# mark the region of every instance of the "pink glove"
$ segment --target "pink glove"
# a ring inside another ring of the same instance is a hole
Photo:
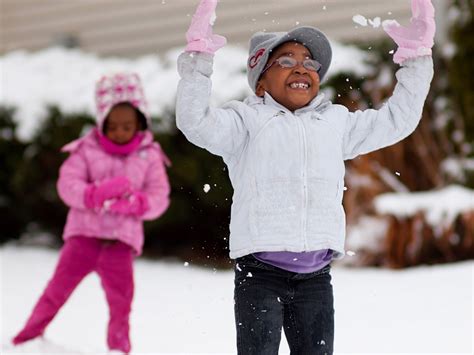
[[[203,52],[213,54],[220,48],[226,44],[226,38],[222,36],[213,34],[212,31],[212,26],[216,17],[215,12],[218,0],[201,0],[195,13],[193,16],[191,24],[186,34],[187,44],[185,51],[188,52]]]
[[[398,64],[409,58],[414,58],[426,55],[431,55],[431,49],[434,43],[434,36],[436,27],[434,17],[434,8],[430,0],[412,0],[412,16],[409,27],[402,27],[396,20],[388,20],[383,22],[383,27],[385,31],[399,46],[393,58],[394,62]]]
[[[85,191],[84,200],[86,207],[91,209],[98,208],[102,208],[105,201],[111,199],[120,197],[130,192],[131,185],[129,179],[123,176],[118,176],[113,178],[107,179],[98,184],[91,184],[87,187]]]
[[[123,197],[119,199],[110,205],[109,210],[111,212],[124,215],[129,215],[137,217],[141,216],[149,209],[149,205],[146,197],[143,193],[139,191],[135,191],[127,197]]]

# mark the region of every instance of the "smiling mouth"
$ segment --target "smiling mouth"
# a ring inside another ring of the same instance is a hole
[[[296,82],[292,82],[294,83],[289,84],[289,87],[293,89],[300,89],[305,90],[309,89],[311,85],[308,83]]]

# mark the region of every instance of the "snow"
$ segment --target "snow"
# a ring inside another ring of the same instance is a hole
[[[424,212],[428,223],[434,226],[439,226],[451,223],[458,214],[474,209],[474,191],[461,186],[453,185],[439,190],[426,192],[410,193],[391,193],[378,195],[374,200],[375,207],[378,213],[383,214],[391,214],[400,217],[412,216],[420,211]]]
[[[378,166],[377,172],[380,178],[389,186],[395,191],[398,192],[409,192],[409,189],[397,178],[386,168],[382,166]],[[400,174],[399,173],[395,173],[395,175],[399,176]]]
[[[370,19],[368,20],[369,24],[374,28],[376,28],[380,27],[381,23],[381,19],[380,17],[376,17],[372,19]]]
[[[368,22],[366,18],[363,16],[359,14],[358,15],[354,15],[352,19],[354,20],[352,21],[364,27],[367,26]]]
[[[380,245],[387,232],[388,224],[386,220],[368,216],[362,216],[357,224],[349,225],[347,227],[346,249],[355,250],[360,250],[377,251],[380,249]],[[353,257],[348,250],[346,254]]]
[[[213,26],[217,18],[216,14],[217,13],[213,12],[210,18],[209,24],[212,26]]]
[[[388,353],[409,354],[430,353],[472,354],[474,261],[452,264],[420,267],[397,271],[369,268],[350,269],[335,265],[332,271],[335,296],[336,324],[335,354],[377,354]],[[233,306],[233,270],[216,271],[191,265],[185,267],[182,262],[175,260],[150,261],[139,258],[135,264],[135,278],[136,290],[131,321],[133,354],[196,354],[235,354]],[[91,354],[105,354],[105,331],[108,308],[96,274],[89,275],[80,285],[46,331],[45,341],[32,341],[14,349],[8,341],[22,326],[54,268],[58,255],[54,250],[8,244],[0,248],[2,321],[0,352],[5,355],[17,353],[42,354],[58,353]],[[289,354],[288,348],[283,338],[280,354]]]
[[[18,134],[20,139],[28,140],[40,125],[47,105],[57,105],[65,113],[85,112],[94,115],[94,100],[93,95],[95,82],[104,74],[120,71],[133,71],[140,75],[149,104],[149,110],[153,116],[159,116],[167,112],[174,112],[174,108],[177,85],[179,78],[176,67],[176,59],[183,49],[177,48],[161,55],[148,55],[133,59],[118,58],[112,57],[104,58],[76,49],[68,49],[53,47],[36,52],[16,51],[0,56],[1,79],[0,92],[0,105],[13,105],[18,109],[14,119],[19,123]],[[241,99],[250,94],[251,90],[247,82],[246,71],[247,49],[228,45],[216,52],[213,77],[213,87],[211,105],[220,105],[232,99]],[[355,47],[345,46],[333,41],[333,60],[327,77],[343,72],[348,72],[363,76],[370,72],[369,67],[365,64],[366,54]]]
[[[380,17],[376,17],[372,19],[368,19],[362,15],[358,14],[357,14],[353,16],[352,20],[356,23],[363,27],[370,25],[374,28],[376,28],[380,27],[381,23],[381,19]]]
[[[388,28],[395,27],[400,27],[400,24],[395,20],[389,19],[382,21],[382,26],[386,31]]]
[[[474,159],[464,158],[455,158],[451,157],[444,160],[441,165],[441,170],[450,176],[458,180],[458,181],[465,182],[465,171],[474,171]]]
[[[447,43],[442,46],[442,50],[441,51],[443,55],[446,59],[451,59],[457,54],[458,50],[456,44],[452,43]]]

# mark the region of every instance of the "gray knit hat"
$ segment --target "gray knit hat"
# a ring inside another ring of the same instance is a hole
[[[322,64],[319,74],[321,80],[323,79],[331,63],[332,52],[330,44],[327,38],[321,31],[314,27],[308,26],[302,26],[293,29],[287,32],[258,32],[254,34],[250,40],[249,57],[247,64],[247,71],[248,81],[251,88],[255,93],[258,80],[268,60],[273,49],[286,42],[291,41],[295,41],[304,45],[311,53],[314,59]]]

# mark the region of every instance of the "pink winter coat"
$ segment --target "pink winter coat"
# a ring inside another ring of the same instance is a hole
[[[74,236],[85,236],[115,240],[119,240],[133,247],[137,255],[141,254],[144,238],[142,219],[149,220],[159,217],[168,208],[170,188],[165,167],[169,162],[158,143],[154,142],[151,132],[147,131],[138,149],[126,156],[114,155],[106,153],[101,146],[95,134],[92,130],[88,135],[65,146],[63,150],[71,153],[70,157],[61,166],[57,189],[62,200],[70,207],[63,235],[64,240]],[[118,175],[125,176],[130,180],[133,189],[139,190],[147,195],[149,206],[149,210],[139,219],[135,217],[96,211],[86,208],[84,201],[84,194],[87,186],[92,183],[101,181]]]

